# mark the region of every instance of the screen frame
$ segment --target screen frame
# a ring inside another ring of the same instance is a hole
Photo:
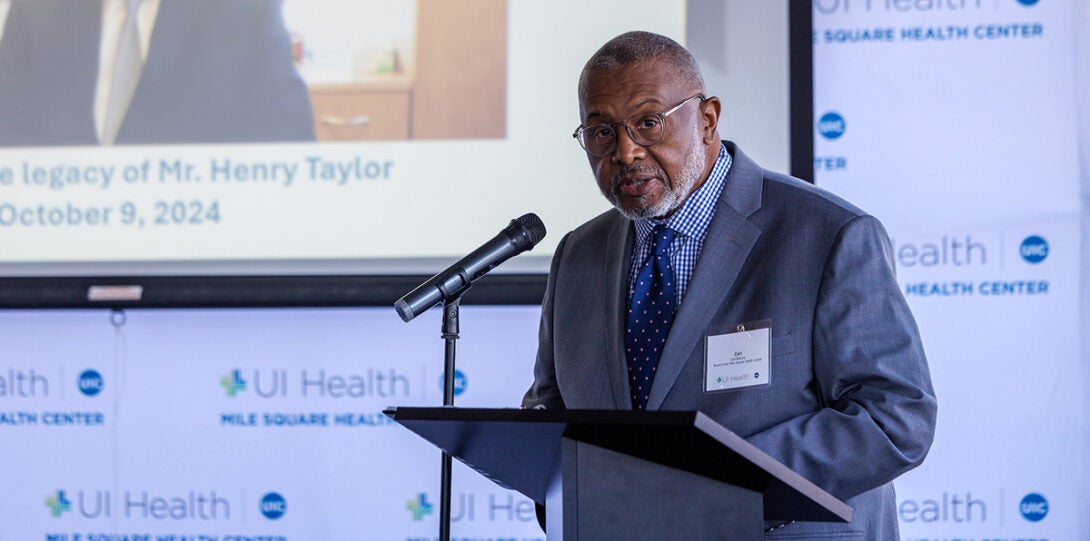
[[[279,274],[275,275],[115,275],[28,277],[0,277],[0,309],[66,309],[302,307],[392,306],[396,300],[429,278],[427,274],[348,274],[326,275]],[[810,0],[788,0],[789,76],[789,136],[791,175],[813,183],[813,117],[812,6]],[[485,305],[535,305],[541,303],[547,279],[546,273],[508,273],[498,272],[479,279],[466,294],[462,303]],[[92,292],[103,287],[130,292],[126,295],[92,297]]]

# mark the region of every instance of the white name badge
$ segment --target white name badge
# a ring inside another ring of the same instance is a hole
[[[746,323],[725,329],[710,329],[706,336],[704,382],[704,392],[725,391],[770,384],[770,374],[771,320],[763,320],[755,322]]]

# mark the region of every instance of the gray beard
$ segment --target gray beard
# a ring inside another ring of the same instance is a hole
[[[607,194],[607,198],[622,215],[632,220],[658,218],[666,215],[678,209],[692,192],[694,187],[699,180],[704,168],[704,147],[700,145],[692,145],[676,178],[668,179],[662,170],[664,185],[664,193],[662,198],[654,205],[638,209],[625,209],[619,206],[616,195],[612,193]]]

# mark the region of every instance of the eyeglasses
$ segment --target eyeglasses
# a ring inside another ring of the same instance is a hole
[[[698,94],[686,99],[663,113],[654,112],[637,114],[622,122],[604,123],[587,126],[580,125],[572,135],[587,153],[595,157],[604,157],[612,153],[616,148],[618,136],[617,126],[623,125],[628,135],[636,144],[645,147],[661,142],[665,133],[665,119],[684,105],[692,100],[699,98],[701,102],[707,100],[705,96]]]

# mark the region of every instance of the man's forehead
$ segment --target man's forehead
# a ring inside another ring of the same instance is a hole
[[[595,71],[588,74],[585,86],[579,96],[581,118],[585,119],[592,116],[610,116],[623,113],[649,104],[663,106],[676,94],[684,94],[680,79],[660,61],[648,61],[629,64],[621,67]]]

